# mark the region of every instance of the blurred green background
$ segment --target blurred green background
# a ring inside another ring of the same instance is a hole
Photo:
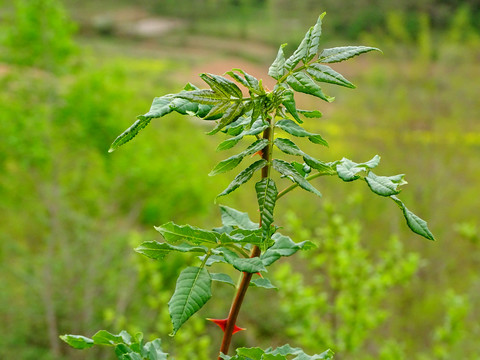
[[[73,351],[59,341],[59,333],[93,335],[98,329],[143,331],[148,339],[161,336],[167,349],[178,359],[215,359],[220,333],[205,317],[225,318],[235,289],[215,284],[213,300],[172,339],[167,336],[171,329],[166,305],[186,258],[173,256],[161,264],[135,254],[132,249],[142,241],[160,239],[152,227],[171,220],[206,227],[219,226],[218,208],[212,200],[234,177],[230,173],[211,178],[206,175],[225,154],[214,152],[219,139],[205,136],[205,123],[172,115],[154,122],[139,137],[111,155],[106,152],[114,138],[150,107],[153,97],[180,90],[188,80],[203,87],[197,75],[202,72],[222,73],[238,66],[269,83],[266,72],[281,43],[288,42],[291,53],[320,13],[325,11],[323,47],[364,44],[381,48],[385,54],[367,54],[334,67],[358,86],[357,90],[326,88],[337,100],[331,105],[310,97],[298,97],[300,108],[319,109],[325,116],[306,125],[329,139],[330,149],[306,148],[325,162],[347,157],[360,163],[381,154],[380,174],[406,173],[409,184],[400,196],[411,210],[427,220],[438,241],[431,243],[409,232],[394,203],[370,196],[366,187],[330,179],[315,180],[325,198],[315,199],[301,191],[279,203],[276,218],[295,241],[313,240],[319,248],[273,267],[268,276],[280,291],[251,288],[239,324],[250,329],[235,336],[233,345],[266,346],[288,343],[314,353],[330,347],[337,352],[336,359],[480,359],[480,208],[479,204],[480,152],[480,5],[479,1],[429,0],[398,1],[174,0],[80,0],[3,0],[0,11],[0,358],[28,360],[111,359],[113,355],[95,350]],[[256,216],[253,182],[221,202]]]

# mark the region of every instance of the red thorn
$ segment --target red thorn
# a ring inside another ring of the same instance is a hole
[[[206,319],[216,324],[221,328],[224,333],[227,325],[228,318],[226,319],[214,319],[208,318]],[[244,330],[246,330],[245,328],[241,328],[236,325],[235,324],[232,334],[234,334],[237,332]]]
[[[261,158],[263,155],[263,150],[259,150],[259,151],[253,154],[252,157],[256,156],[254,155],[259,155]]]
[[[263,278],[263,275],[259,272],[255,273],[262,278]]]

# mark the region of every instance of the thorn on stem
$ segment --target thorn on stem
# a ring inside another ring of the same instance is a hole
[[[227,325],[228,318],[224,319],[214,319],[208,318],[206,319],[216,324],[221,328],[224,333]],[[235,324],[232,334],[234,334],[237,332],[244,330],[246,330],[245,328],[241,328],[236,325]]]

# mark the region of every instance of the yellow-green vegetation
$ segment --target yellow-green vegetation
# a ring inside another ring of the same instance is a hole
[[[197,317],[171,342],[164,335],[171,330],[166,305],[183,260],[174,257],[164,264],[149,262],[130,250],[142,242],[159,238],[152,226],[170,221],[210,225],[214,222],[212,199],[228,185],[228,177],[207,177],[205,169],[212,169],[222,155],[203,156],[215,147],[214,140],[191,128],[189,121],[172,114],[167,121],[155,123],[142,132],[143,139],[125,151],[106,154],[112,139],[150,105],[151,95],[176,92],[192,66],[187,41],[178,47],[163,39],[152,40],[84,37],[80,23],[77,38],[72,38],[72,28],[59,1],[17,1],[20,21],[9,20],[15,9],[6,6],[2,23],[0,61],[0,198],[0,359],[96,359],[106,355],[94,352],[73,353],[59,342],[58,335],[68,332],[91,335],[101,327],[117,333],[122,327],[165,339],[164,350],[174,352],[176,359],[213,358],[217,345],[210,335],[217,331]],[[322,109],[324,116],[309,123],[310,132],[322,131],[331,148],[323,150],[327,161],[343,156],[367,160],[380,151],[385,173],[407,172],[411,187],[401,195],[435,229],[436,243],[411,240],[395,205],[367,196],[369,190],[357,184],[342,184],[327,178],[313,181],[327,199],[347,198],[351,201],[335,203],[335,219],[323,214],[323,199],[313,202],[299,196],[279,204],[279,213],[290,207],[301,210],[300,221],[307,230],[295,241],[315,240],[330,247],[336,235],[348,254],[355,253],[342,236],[354,236],[364,254],[378,263],[399,253],[415,253],[420,259],[415,273],[412,259],[400,286],[391,287],[378,306],[368,339],[360,344],[365,348],[355,359],[479,359],[479,278],[480,254],[478,209],[480,140],[480,108],[478,97],[480,42],[472,10],[462,6],[444,16],[444,24],[426,15],[394,11],[377,14],[380,23],[368,29],[350,21],[345,36],[359,36],[362,43],[380,47],[385,54],[362,59],[348,67],[334,67],[362,89],[355,91],[328,89],[337,102]],[[262,344],[277,342],[311,346],[314,333],[306,326],[312,318],[290,319],[294,312],[283,305],[277,292],[252,289],[254,300],[246,304],[242,325],[258,329]],[[192,24],[207,36],[218,35],[222,23],[230,34],[277,45],[276,35],[264,24],[254,30],[242,28],[242,17],[230,22],[220,19]],[[278,332],[256,323],[248,308],[258,309],[257,301],[287,313],[269,320],[275,329],[286,329],[291,339],[282,338]],[[218,286],[214,290],[226,300],[206,305],[208,314],[223,316],[233,290]],[[304,258],[289,265],[301,272],[306,286],[299,293],[310,294],[318,282],[310,276]],[[255,195],[233,194],[228,204],[255,212]],[[293,21],[292,40],[320,12],[305,5],[312,18]],[[248,15],[261,20],[260,13],[273,18],[268,7],[248,8]],[[301,108],[317,109],[319,102],[302,97]],[[328,14],[337,29],[344,20],[332,10]],[[402,239],[403,252],[384,234],[392,234]],[[234,344],[241,347],[251,340],[240,332]],[[321,266],[321,254],[310,254],[311,266]],[[340,335],[316,328],[325,338],[343,339]],[[230,50],[219,49],[218,58],[229,56]],[[196,61],[206,63],[209,58],[200,52]],[[348,321],[335,329],[353,330]],[[185,40],[185,29],[171,35]],[[271,54],[270,63],[277,50],[264,45]],[[348,315],[350,303],[340,304]],[[282,1],[264,1],[270,7]],[[345,295],[356,289],[346,286]],[[36,14],[45,14],[40,23]],[[331,324],[327,310],[325,322]]]

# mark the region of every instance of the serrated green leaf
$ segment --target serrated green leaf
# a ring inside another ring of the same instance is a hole
[[[248,258],[244,258],[240,257],[234,252],[228,249],[222,248],[217,248],[216,250],[221,252],[225,260],[230,264],[236,269],[242,272],[253,273],[261,272],[266,270],[266,269],[262,261],[259,257]]]
[[[183,240],[191,243],[196,245],[207,244],[217,244],[221,235],[216,232],[198,228],[190,225],[184,225],[180,226],[172,222],[170,222],[154,228],[160,232],[166,241],[170,243],[176,243]]]
[[[65,334],[60,336],[60,339],[72,347],[76,349],[86,349],[91,347],[95,344],[93,340],[89,338],[84,336],[78,335]]]
[[[261,258],[265,266],[269,266],[276,261],[282,257],[287,257],[292,255],[299,250],[304,249],[308,250],[316,246],[311,241],[305,241],[298,243],[293,242],[289,237],[278,233],[276,233],[272,236],[272,240],[274,240],[274,245],[272,246],[263,253],[260,258]]]
[[[238,154],[236,155],[231,157],[227,159],[223,160],[215,166],[213,170],[207,175],[212,176],[229,171],[238,166],[243,159],[243,157]]]
[[[232,105],[230,102],[220,102],[211,108],[209,112],[205,115],[204,119],[206,120],[213,119],[218,119],[224,116],[224,115]]]
[[[287,177],[297,184],[302,188],[315,194],[320,197],[323,195],[319,191],[297,172],[293,166],[287,162],[278,159],[274,159],[272,163],[275,170],[281,174]]]
[[[316,110],[308,110],[296,109],[297,113],[301,114],[306,117],[309,118],[321,118],[323,115],[320,111]]]
[[[304,63],[307,63],[317,55],[321,35],[322,31],[322,20],[326,13],[324,11],[318,18],[316,23],[312,29],[307,33],[307,47],[306,54],[303,59]]]
[[[262,159],[255,162],[238,174],[225,190],[220,193],[217,197],[224,196],[232,192],[242,185],[250,180],[254,173],[262,168],[267,165],[267,160]]]
[[[185,92],[181,93],[177,95],[178,98],[185,99],[197,103],[207,105],[211,105],[215,106],[225,102],[225,97],[223,94],[219,94],[211,90],[207,89],[200,89],[202,90],[197,90]]]
[[[253,76],[247,73],[244,70],[236,68],[231,71],[226,73],[235,79],[240,83],[250,90],[252,92],[258,95],[261,95],[265,93],[264,89],[260,86],[259,80]],[[237,74],[234,72],[239,72],[245,77],[243,78],[242,78]]]
[[[401,174],[393,176],[378,176],[370,171],[365,179],[371,191],[381,196],[389,196],[398,194],[401,190],[396,189],[400,186],[407,183],[403,179],[405,174]]]
[[[225,283],[233,286],[236,287],[236,285],[232,278],[227,274],[223,273],[210,273],[210,274],[212,281],[215,281]]]
[[[246,129],[237,134],[233,137],[226,140],[219,144],[216,150],[218,151],[225,150],[231,148],[237,144],[243,137],[251,135],[257,135],[264,131],[269,125],[263,121],[259,120],[254,122],[254,123],[250,129]]]
[[[238,210],[231,208],[227,206],[222,205],[220,206],[221,216],[222,222],[224,226],[232,226],[247,230],[256,230],[259,228],[259,224],[251,221],[249,217],[248,213],[238,211]]]
[[[207,73],[200,74],[200,76],[210,87],[215,93],[223,94],[226,99],[232,97],[241,99],[243,95],[241,91],[236,84],[229,80],[221,76]]]
[[[251,347],[253,348],[240,348],[236,349],[237,355],[248,358],[254,360],[261,360],[262,356],[264,352],[261,348],[255,347]]]
[[[188,267],[182,271],[177,280],[175,292],[174,293],[168,304],[173,327],[172,335],[175,335],[179,328],[210,299],[212,295],[211,290],[211,281],[212,281],[208,272],[205,268],[193,267]]]
[[[318,62],[323,63],[334,63],[343,61],[351,58],[358,55],[372,51],[381,51],[377,48],[364,46],[347,46],[343,47],[337,47],[323,50],[319,56]]]
[[[328,66],[319,64],[317,63],[313,63],[307,67],[306,72],[315,80],[319,82],[323,82],[343,86],[349,88],[355,88],[355,85],[353,84],[340,74]]]
[[[401,208],[407,223],[408,227],[414,232],[430,240],[435,240],[433,235],[428,228],[427,222],[422,219],[409,210],[400,199],[393,195],[389,197]]]
[[[323,145],[328,147],[328,143],[318,134],[311,133],[305,130],[305,129],[294,122],[288,119],[283,119],[276,122],[275,126],[280,128],[286,132],[294,136],[299,137],[308,137],[309,140],[314,143]]]
[[[236,229],[232,231],[229,235],[229,237],[233,243],[245,245],[243,244],[250,244],[259,246],[265,243],[263,236],[263,232],[261,228],[260,230],[257,223],[257,228],[254,230]]]
[[[292,355],[296,356],[291,360],[329,360],[333,359],[334,352],[329,349],[321,354],[316,354],[311,356],[306,354],[301,348],[294,348],[287,344],[277,348],[273,350],[267,348],[266,353],[274,355],[280,355],[285,356]]]
[[[236,348],[236,356],[230,356],[223,354],[219,356],[225,360],[287,360],[291,358],[291,360],[333,360],[334,351],[328,350],[320,354],[316,354],[311,356],[307,354],[300,348],[294,348],[287,344],[287,345],[282,346],[275,349],[270,348],[263,350],[260,348]]]
[[[243,137],[244,136],[237,136],[239,135],[232,137],[227,139],[223,141],[217,146],[216,151],[221,151],[229,149],[235,146]]]
[[[285,65],[284,66],[287,71],[291,71],[292,70],[297,66],[300,61],[305,59],[307,55],[308,45],[312,30],[312,28],[310,28],[307,32],[305,36],[302,40],[298,47],[290,57],[285,61]]]
[[[316,169],[318,172],[323,173],[327,175],[335,175],[337,174],[336,167],[335,169],[336,165],[335,163],[325,163],[318,160],[314,158],[309,155],[305,154],[303,158],[306,164],[312,168]]]
[[[296,108],[296,104],[294,98],[294,93],[290,90],[288,90],[283,92],[282,97],[282,103],[285,107],[285,108],[299,124],[302,124],[303,122],[300,118],[297,112]]]
[[[205,117],[210,111],[212,107],[211,105],[205,105],[192,102],[188,100],[177,97],[174,97],[169,105],[172,110],[177,112],[183,115],[189,115],[204,118],[204,120],[215,120],[221,116],[214,116],[207,118]]]
[[[226,263],[225,258],[224,260],[223,256],[217,255],[212,255],[206,260],[205,265],[209,267],[217,263]],[[206,255],[204,255],[202,256],[197,257],[202,261],[204,260]]]
[[[156,339],[152,341],[145,344],[143,348],[143,355],[149,360],[167,360],[168,356],[168,353],[163,352],[162,349],[161,345],[161,341],[160,339]]]
[[[203,246],[193,246],[189,244],[184,243],[177,245],[173,245],[166,243],[162,243],[155,241],[145,241],[134,250],[139,253],[152,259],[158,260],[162,259],[172,251],[179,252],[195,252],[206,253],[208,250],[208,248]]]
[[[336,165],[337,174],[343,181],[349,182],[357,179],[361,176],[357,175],[360,171],[366,171],[374,168],[379,165],[380,160],[380,156],[376,155],[372,159],[367,162],[363,163],[356,163],[348,159],[344,158]]]
[[[151,122],[151,118],[138,118],[133,124],[117,137],[111,145],[108,151],[110,153],[114,151],[119,147],[123,145],[131,140],[144,128]]]
[[[273,213],[278,193],[275,183],[271,178],[264,178],[256,183],[255,187],[257,195],[257,199],[259,207],[260,212],[261,226],[266,239],[270,234],[270,228],[273,223],[274,219]]]
[[[227,104],[225,111],[219,122],[215,128],[206,134],[211,135],[215,134],[221,130],[226,126],[236,120],[244,114],[247,109],[241,101],[233,102]]]
[[[320,98],[328,102],[333,102],[335,98],[325,95],[320,87],[315,83],[313,79],[309,77],[306,73],[302,72],[297,72],[288,76],[286,80],[287,84],[291,86],[293,90],[315,96]]]
[[[245,156],[251,155],[263,149],[268,143],[268,139],[258,139],[253,143],[245,150],[240,153],[222,161],[216,165],[214,169],[209,173],[209,176],[213,176],[230,170],[234,168],[242,161]]]
[[[272,64],[269,68],[268,73],[268,75],[277,80],[281,78],[285,73],[285,57],[283,49],[287,44],[282,44],[279,49],[276,58]]]
[[[278,290],[278,288],[272,284],[270,280],[265,278],[259,278],[251,281],[250,284],[252,286],[259,287],[267,289],[273,289]]]
[[[96,333],[96,334],[92,336],[92,340],[93,340],[95,345],[107,345],[114,346],[121,343],[126,343],[121,335],[115,335],[105,330],[101,330]]]
[[[126,344],[120,343],[115,348],[115,353],[117,357],[117,359],[123,360],[128,359],[126,356],[134,351],[128,346]]]
[[[306,177],[311,173],[311,167],[305,163],[303,164],[293,161],[291,164],[297,171],[301,176],[305,178]]]
[[[299,156],[303,156],[304,154],[302,150],[294,143],[291,140],[283,138],[275,138],[274,143],[277,148],[283,152],[290,155]]]

